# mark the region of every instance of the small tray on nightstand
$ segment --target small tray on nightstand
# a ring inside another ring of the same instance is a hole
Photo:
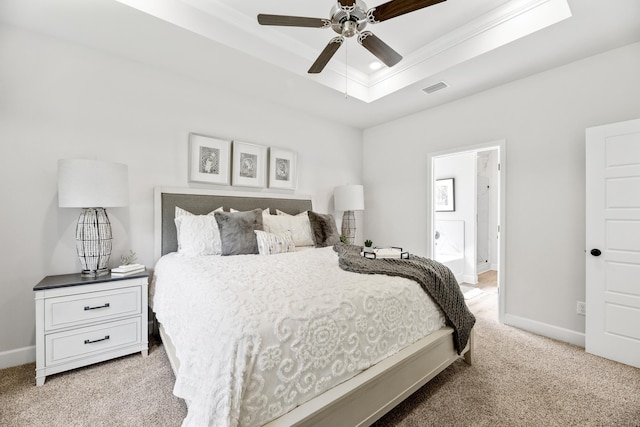
[[[390,247],[386,248],[375,248],[370,251],[365,251],[361,252],[362,256],[369,259],[409,259],[409,252],[403,251],[403,249],[399,247]]]

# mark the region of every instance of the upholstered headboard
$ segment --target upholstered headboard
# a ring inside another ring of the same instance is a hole
[[[275,208],[290,214],[295,214],[312,209],[312,201],[309,196],[299,195],[268,193],[258,193],[219,191],[184,188],[172,188],[156,187],[154,195],[154,222],[155,232],[154,257],[156,261],[164,254],[177,251],[177,234],[174,221],[175,207],[177,206],[194,214],[206,214],[221,206],[227,211],[232,208],[243,211],[259,208],[263,209],[270,208],[272,214],[275,214]]]

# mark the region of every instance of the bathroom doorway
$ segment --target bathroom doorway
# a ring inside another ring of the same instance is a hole
[[[495,277],[498,290],[498,316],[501,323],[505,312],[504,249],[505,231],[503,226],[505,217],[504,191],[505,141],[498,141],[429,155],[430,181],[427,187],[431,189],[430,206],[430,229],[428,246],[431,250],[432,258],[448,266],[461,284],[466,297],[482,290],[473,288],[481,287],[487,277]]]

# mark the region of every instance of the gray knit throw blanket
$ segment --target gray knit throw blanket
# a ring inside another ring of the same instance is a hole
[[[335,245],[334,250],[339,254],[339,266],[344,270],[352,272],[367,274],[382,274],[402,277],[416,281],[427,294],[433,299],[443,312],[447,320],[447,325],[454,329],[453,339],[456,350],[459,355],[465,347],[476,319],[467,306],[462,293],[455,277],[449,268],[436,261],[410,254],[408,259],[367,259],[360,255],[362,247],[340,243]]]

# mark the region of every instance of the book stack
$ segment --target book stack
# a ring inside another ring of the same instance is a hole
[[[137,274],[145,271],[145,266],[141,264],[129,264],[127,265],[122,265],[118,267],[111,269],[111,277],[122,277]]]

